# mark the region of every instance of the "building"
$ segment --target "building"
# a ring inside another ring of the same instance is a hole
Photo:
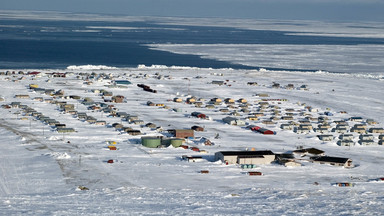
[[[264,150],[266,151],[224,151],[216,152],[215,155],[215,160],[221,160],[223,163],[228,164],[268,164],[272,163],[275,159],[275,155],[272,151],[268,150]]]
[[[369,131],[371,133],[380,133],[380,134],[384,133],[384,128],[370,128]]]
[[[359,137],[360,140],[374,140],[374,136],[371,134],[361,134]]]
[[[352,160],[348,158],[335,157],[325,156],[321,156],[319,157],[315,157],[311,158],[313,163],[326,164],[336,166],[342,166],[346,168],[349,168],[353,167]]]
[[[219,85],[219,86],[224,85],[224,81],[217,81],[215,80],[211,82],[212,84]]]
[[[293,151],[294,154],[297,154],[302,157],[309,155],[310,156],[324,156],[325,154],[326,153],[322,150],[315,148],[307,148],[305,149],[298,149]]]
[[[339,134],[339,139],[342,140],[353,140],[353,138],[354,138],[352,134],[341,134],[340,136]]]
[[[132,83],[130,81],[126,80],[117,80],[113,81],[113,84],[116,85],[131,85]]]
[[[337,143],[337,145],[342,146],[353,146],[356,144],[351,140],[339,140]]]
[[[112,99],[113,102],[116,103],[123,103],[124,101],[124,96],[120,95],[116,95],[118,96],[113,96]]]
[[[293,130],[293,125],[289,124],[281,124],[280,127],[281,129],[286,130]]]
[[[176,138],[185,138],[194,137],[194,130],[190,129],[174,129],[176,130],[171,130],[171,134],[172,132],[173,134]]]
[[[245,124],[246,123],[242,120],[236,119],[238,118],[230,117],[226,117],[222,119],[224,123],[230,124],[231,125],[244,126]]]
[[[326,135],[319,135],[317,136],[320,140],[325,141],[333,141],[334,138],[333,135],[329,134],[324,134]]]
[[[365,146],[374,145],[378,145],[378,143],[377,143],[372,140],[361,140],[361,138],[358,142],[362,145]]]
[[[60,133],[70,133],[75,132],[75,129],[71,128],[57,128],[57,132]]]

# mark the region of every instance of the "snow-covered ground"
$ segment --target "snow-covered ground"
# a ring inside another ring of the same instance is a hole
[[[66,70],[60,71],[40,70],[44,76],[18,75],[0,75],[2,105],[19,102],[76,130],[76,133],[59,134],[53,128],[30,116],[24,116],[20,108],[0,109],[0,143],[2,147],[0,154],[0,209],[3,215],[78,215],[162,215],[206,214],[223,215],[353,215],[380,215],[383,211],[383,183],[373,180],[383,177],[383,146],[363,146],[358,144],[358,134],[353,132],[355,147],[342,147],[337,145],[338,133],[328,132],[336,138],[332,141],[322,142],[317,138],[318,132],[298,134],[293,131],[280,129],[280,125],[288,121],[276,120],[276,125],[266,126],[261,122],[272,117],[271,110],[257,121],[246,120],[247,124],[261,125],[278,133],[268,136],[254,132],[243,127],[224,124],[221,119],[229,114],[219,110],[228,107],[224,103],[212,109],[204,108],[211,98],[247,98],[250,112],[257,112],[258,104],[262,98],[255,95],[262,93],[270,95],[266,99],[288,99],[280,101],[269,101],[270,105],[279,106],[282,115],[290,108],[296,110],[295,121],[303,119],[300,113],[308,113],[307,106],[318,108],[318,112],[310,113],[314,117],[322,116],[325,111],[333,112],[334,116],[328,116],[329,122],[356,117],[375,120],[379,124],[370,127],[384,127],[383,80],[375,76],[362,76],[321,72],[291,72],[259,70],[207,69],[156,66],[118,69],[101,66],[71,66]],[[61,98],[54,99],[76,105],[75,109],[99,120],[105,120],[108,124],[119,123],[139,130],[146,135],[166,135],[149,128],[131,124],[116,117],[110,117],[105,113],[90,110],[80,102],[86,97],[102,103],[102,97],[90,90],[104,89],[125,97],[126,103],[109,103],[120,111],[139,116],[145,123],[151,122],[165,129],[180,129],[198,125],[204,127],[205,131],[195,133],[195,137],[205,137],[215,144],[207,147],[197,140],[187,140],[186,145],[197,147],[207,152],[195,152],[189,149],[168,147],[152,149],[140,145],[140,136],[132,136],[107,126],[89,124],[59,110],[57,105],[33,100],[35,97],[54,98],[28,89],[29,84],[37,84],[40,88],[63,90],[66,96],[79,95],[81,100]],[[215,152],[226,150],[267,149],[279,154],[295,150],[298,146],[318,148],[325,151],[326,155],[351,158],[355,167],[350,169],[313,163],[303,160],[301,167],[287,167],[277,164],[261,165],[249,170],[237,165],[227,165],[213,159]],[[121,89],[105,87],[113,81],[107,78],[96,80],[102,74],[108,74],[110,78],[117,80],[128,79],[133,84]],[[191,104],[172,102],[175,97],[185,99],[192,95],[205,100],[201,109]],[[70,72],[66,78],[47,77],[46,72]],[[186,162],[181,155],[202,156],[203,160],[199,162]],[[196,110],[210,116],[210,120],[194,118],[189,115]],[[338,182],[354,183],[354,187],[336,187],[331,185]],[[143,91],[137,84],[146,84],[158,93]],[[107,141],[116,141],[117,151],[109,151]],[[250,170],[263,172],[263,176],[250,176],[246,174]],[[229,111],[239,111],[237,118],[245,119],[248,115],[236,108]],[[167,107],[147,106],[148,101],[158,104],[163,104]],[[225,85],[214,85],[211,81],[225,81]],[[14,98],[20,94],[28,94],[30,98]],[[293,84],[295,89],[284,89],[287,84]],[[307,85],[309,90],[299,90],[301,85]],[[272,88],[273,82],[281,84],[279,88]],[[258,82],[257,86],[246,85],[249,82]],[[209,174],[201,174],[200,170],[209,170]],[[79,186],[86,186],[90,190],[80,190]],[[312,126],[317,126],[318,122],[312,121]],[[376,144],[379,134],[374,134]],[[351,126],[356,123],[348,121]],[[115,160],[112,164],[107,160]]]

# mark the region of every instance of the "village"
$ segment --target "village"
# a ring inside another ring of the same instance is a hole
[[[353,170],[361,164],[355,162],[356,158],[348,156],[347,152],[354,148],[374,148],[381,149],[384,141],[384,129],[382,124],[373,119],[349,115],[347,110],[335,110],[325,107],[320,107],[278,96],[275,92],[299,92],[316,95],[306,83],[287,83],[283,80],[268,82],[257,78],[236,80],[231,71],[215,72],[208,74],[179,74],[166,71],[101,71],[64,71],[60,72],[44,71],[12,71],[0,72],[0,81],[3,86],[11,86],[12,90],[2,92],[0,98],[2,120],[17,125],[20,136],[33,137],[41,142],[48,141],[55,143],[43,148],[61,150],[76,155],[76,163],[86,164],[87,155],[95,155],[99,151],[103,151],[97,158],[102,157],[99,162],[113,166],[123,163],[128,145],[149,157],[155,156],[161,158],[178,158],[172,163],[176,166],[187,162],[201,164],[196,168],[196,175],[205,174],[214,175],[216,169],[236,168],[241,176],[262,176],[275,175],[283,168],[291,170],[296,167],[322,165],[322,170],[335,172],[334,168],[346,170]],[[342,187],[355,185],[351,179],[340,178],[327,183]],[[366,179],[366,181],[376,180],[381,181],[383,177],[375,176]],[[312,181],[316,185],[319,181]]]

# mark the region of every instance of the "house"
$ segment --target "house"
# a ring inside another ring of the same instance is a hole
[[[129,129],[131,130],[126,130],[124,131],[128,133],[128,134],[133,136],[142,135],[141,131],[139,130]]]
[[[221,112],[222,112],[226,113],[229,112],[229,109],[227,108],[223,108],[218,110]]]
[[[124,96],[120,95],[117,95],[112,97],[112,102],[117,103],[123,103],[124,101]]]
[[[356,128],[365,129],[366,130],[367,129],[367,125],[365,124],[356,124],[352,127]]]
[[[318,112],[319,111],[318,108],[316,108],[310,107],[309,110],[311,112]]]
[[[337,145],[342,146],[353,146],[356,144],[351,140],[339,140],[337,143]]]
[[[280,88],[280,84],[278,83],[273,82],[272,86],[270,87],[275,88]]]
[[[184,100],[181,98],[177,98],[177,97],[172,100],[175,102],[180,103]]]
[[[128,113],[124,112],[118,112],[117,111],[116,116],[122,118],[126,118],[130,115]]]
[[[27,99],[31,97],[28,95],[21,94],[19,95],[15,95],[15,98],[23,99]]]
[[[350,117],[350,119],[348,120],[355,122],[362,122],[363,120],[363,118],[361,117]]]
[[[123,125],[119,123],[113,123],[112,126],[113,127],[117,130],[120,129],[124,128],[123,127]]]
[[[183,155],[182,158],[182,160],[185,160],[189,162],[199,162],[204,160],[202,156],[191,156]]]
[[[21,102],[11,102],[10,106],[13,108],[19,108],[21,106]]]
[[[133,120],[132,123],[136,125],[144,125],[145,124],[143,120]]]
[[[256,96],[261,97],[269,97],[269,94],[265,93],[259,93],[257,94],[256,95]]]
[[[241,98],[237,101],[240,103],[244,103],[243,104],[247,103],[247,100],[243,98]]]
[[[256,82],[247,82],[247,85],[256,86],[259,84]]]
[[[349,126],[347,122],[342,120],[337,120],[339,121],[335,121],[333,122],[337,124],[335,125],[345,126]]]
[[[234,104],[235,102],[235,100],[230,98],[227,98],[223,101],[227,104]]]
[[[384,132],[384,128],[370,128],[369,131],[371,133],[378,133],[383,134]]]
[[[217,105],[221,105],[222,103],[222,99],[218,98],[213,98],[210,100],[211,104]]]
[[[284,120],[293,120],[294,119],[293,116],[287,115],[286,116],[282,116],[281,119]]]
[[[155,129],[157,127],[156,124],[152,123],[147,123],[145,126],[149,128]]]
[[[335,128],[331,131],[338,133],[347,133],[348,131],[348,127],[343,125],[337,125],[336,128]]]
[[[318,157],[313,157],[311,158],[313,163],[326,164],[336,166],[342,166],[346,168],[350,168],[353,167],[352,160],[348,158],[335,157],[325,156],[322,156]]]
[[[250,121],[256,121],[259,119],[255,116],[249,116],[245,118],[248,119]]]
[[[301,85],[299,88],[299,90],[308,90],[308,86],[306,85]]]
[[[281,124],[280,127],[281,129],[286,130],[293,130],[293,125],[289,124]]]
[[[351,134],[341,134],[339,137],[340,140],[353,140],[353,135]]]
[[[378,143],[377,143],[372,140],[361,140],[361,139],[358,141],[360,145],[366,146],[373,145],[378,145]]]
[[[285,87],[285,89],[291,90],[294,89],[294,84],[287,84]]]
[[[91,124],[95,124],[97,121],[97,119],[91,116],[87,116],[86,121]]]
[[[307,127],[301,127],[301,124],[299,127],[295,127],[294,132],[299,133],[310,133],[311,131],[312,130]]]
[[[333,141],[334,138],[333,135],[329,134],[324,134],[326,135],[319,135],[317,136],[320,140],[325,141]]]
[[[378,122],[372,119],[368,119],[367,118],[366,123],[370,125],[378,124]]]
[[[191,129],[195,131],[200,131],[200,132],[204,131],[204,128],[199,126],[192,126]]]
[[[230,117],[226,117],[222,119],[224,123],[230,124],[231,125],[244,126],[245,124],[246,123],[242,120],[236,119],[238,118]]]
[[[366,133],[366,129],[361,127],[354,127],[356,126],[352,127],[350,131],[353,132],[359,133],[362,134]]]
[[[364,141],[369,140],[374,140],[374,136],[371,134],[361,134],[359,137],[360,140],[366,140]]]
[[[277,123],[272,120],[265,120],[261,122],[266,125],[273,125]]]
[[[106,121],[97,121],[96,120],[95,125],[100,125],[105,126],[106,125]]]
[[[313,130],[313,128],[312,124],[308,123],[301,123],[299,126],[299,128],[304,129]]]
[[[190,97],[186,99],[186,102],[192,104],[196,102],[197,98],[195,97]]]
[[[130,115],[126,117],[126,121],[131,122],[136,121],[134,120],[139,120],[139,117],[136,115]]]
[[[286,161],[282,161],[284,162],[280,163],[286,167],[297,167],[302,166],[302,164],[296,161],[292,160],[288,160]]]
[[[326,133],[330,130],[327,128],[323,128],[319,127],[315,129],[316,132],[321,133]]]
[[[228,164],[261,164],[268,164],[272,163],[275,159],[275,155],[272,151],[268,150],[264,150],[266,151],[224,151],[216,152],[215,155],[215,160],[221,160],[223,163]]]

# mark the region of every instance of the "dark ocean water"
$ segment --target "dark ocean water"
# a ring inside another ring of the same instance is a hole
[[[384,44],[382,39],[368,38],[298,36],[285,34],[290,32],[259,30],[241,30],[233,28],[194,26],[181,26],[157,24],[155,20],[151,22],[122,22],[78,21],[52,21],[3,19],[0,22],[0,69],[9,69],[33,68],[40,69],[48,68],[57,69],[63,69],[70,65],[104,65],[118,67],[135,67],[140,64],[151,65],[184,66],[199,67],[247,69],[258,69],[257,67],[253,67],[215,60],[203,59],[196,55],[183,55],[149,49],[145,44],[169,43],[186,44],[272,44],[343,45],[372,44]],[[281,68],[265,68],[269,69],[275,69],[294,70]]]

